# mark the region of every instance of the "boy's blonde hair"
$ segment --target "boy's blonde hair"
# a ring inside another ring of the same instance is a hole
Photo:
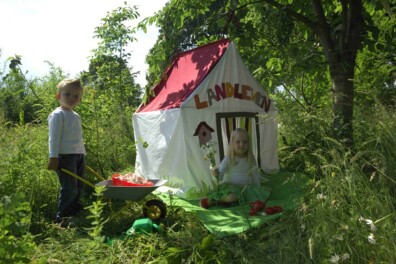
[[[57,93],[61,93],[64,89],[68,87],[73,88],[80,89],[82,90],[83,88],[81,84],[81,83],[80,79],[63,79],[57,86]]]
[[[241,128],[238,128],[234,130],[231,135],[230,140],[228,152],[229,159],[230,165],[235,165],[236,163],[234,149],[233,145],[235,138],[238,134],[244,134],[248,140],[248,147],[247,160],[249,164],[256,164],[252,150],[251,142],[250,137],[248,133],[245,129]]]

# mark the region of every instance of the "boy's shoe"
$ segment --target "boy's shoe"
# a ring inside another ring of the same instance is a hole
[[[83,211],[84,207],[82,204],[79,203],[75,205],[71,211],[71,215],[74,215],[72,216],[76,215],[82,211]]]
[[[74,227],[76,226],[75,222],[72,221],[72,217],[64,217],[56,219],[56,224],[57,222],[60,226],[65,228]]]
[[[200,207],[204,208],[205,209],[209,208],[210,207],[209,200],[206,198],[202,198],[204,199],[201,199],[199,203]]]

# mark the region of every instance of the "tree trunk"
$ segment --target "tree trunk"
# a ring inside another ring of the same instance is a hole
[[[349,148],[353,147],[353,125],[354,91],[354,86],[353,82],[354,74],[354,65],[346,65],[342,62],[339,62],[335,65],[330,65],[330,70],[332,82],[333,100],[333,133],[335,138],[343,142]]]
[[[316,34],[323,49],[324,54],[328,60],[332,82],[333,100],[333,125],[334,137],[342,142],[349,148],[353,147],[353,115],[354,93],[354,71],[357,53],[361,47],[363,27],[364,23],[363,14],[363,0],[338,0],[341,6],[341,12],[332,14],[339,14],[339,17],[326,17],[326,13],[324,9],[324,4],[328,0],[311,0],[315,20],[304,16],[292,9],[293,5],[285,5],[273,0],[261,0],[285,12],[298,21],[302,22]]]
[[[353,116],[354,94],[354,76],[357,53],[361,47],[363,24],[363,6],[361,0],[350,1],[340,0],[342,7],[340,18],[341,23],[335,26],[331,27],[327,21],[321,0],[311,0],[312,2],[317,21],[312,27],[318,36],[324,52],[329,64],[332,83],[333,99],[333,127],[334,137],[344,143],[346,147],[353,148]]]

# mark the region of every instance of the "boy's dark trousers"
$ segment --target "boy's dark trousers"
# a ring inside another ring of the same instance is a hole
[[[58,201],[58,210],[56,214],[56,220],[59,221],[64,217],[72,216],[82,209],[79,201],[84,187],[81,181],[66,173],[61,171],[62,168],[70,171],[83,178],[85,178],[85,156],[82,154],[59,154],[59,166],[57,172],[61,186]]]

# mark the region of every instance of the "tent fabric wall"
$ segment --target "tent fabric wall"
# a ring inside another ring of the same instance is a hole
[[[203,47],[183,53],[175,59],[180,63],[174,62],[168,72],[168,79],[160,82],[155,91],[158,96],[153,98],[147,105],[141,107],[133,116],[133,122],[137,149],[136,170],[141,172],[145,177],[156,179],[168,179],[170,186],[179,188],[186,192],[191,188],[200,188],[214,184],[202,146],[210,140],[216,147],[216,163],[220,165],[219,146],[227,147],[227,130],[224,124],[225,120],[219,120],[219,114],[228,114],[237,113],[235,125],[244,125],[247,117],[250,122],[250,131],[252,138],[256,157],[260,158],[259,166],[268,172],[279,168],[277,150],[277,125],[276,118],[277,110],[268,96],[253,77],[243,62],[233,42],[222,40]],[[178,83],[172,74],[176,72],[178,76],[183,76],[182,80]],[[183,101],[176,98],[178,90]],[[180,64],[187,68],[184,75]],[[204,72],[206,76],[200,76]]]
[[[187,175],[187,171],[184,171],[180,168],[185,168],[186,161],[185,148],[183,143],[178,139],[183,138],[183,129],[180,120],[180,109],[172,109],[167,111],[161,110],[150,112],[145,112],[133,115],[133,123],[136,145],[137,155],[135,165],[135,171],[150,179],[172,178],[172,175]],[[179,184],[185,181],[182,176],[180,179],[172,179],[172,184]]]

